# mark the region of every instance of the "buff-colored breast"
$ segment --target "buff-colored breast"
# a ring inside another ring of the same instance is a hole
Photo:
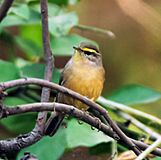
[[[69,66],[73,64],[71,64],[64,70],[63,74],[63,78],[62,85],[68,88],[85,96],[94,101],[99,97],[102,91],[104,82],[104,70],[103,66],[96,66],[83,64],[83,66],[80,62],[80,64],[76,64],[75,66]],[[60,93],[58,96],[58,100],[59,102],[75,106],[76,107],[79,109],[86,110],[88,107],[79,101],[72,98],[68,96],[64,95]]]

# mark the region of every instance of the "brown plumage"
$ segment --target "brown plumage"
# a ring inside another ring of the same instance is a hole
[[[102,56],[99,52],[99,49],[95,46],[88,43],[81,43],[79,47],[74,47],[75,51],[74,55],[72,57],[68,62],[64,68],[64,69],[61,75],[60,85],[64,86],[68,88],[85,96],[94,101],[99,97],[102,91],[104,82],[105,72],[102,63]],[[78,109],[87,110],[88,106],[79,101],[61,93],[58,93],[57,100],[57,102],[72,105],[78,108]],[[46,130],[46,134],[49,135],[53,135],[56,131],[60,124],[64,116],[65,115],[57,115],[52,117],[54,117],[52,121],[48,122],[48,126]]]

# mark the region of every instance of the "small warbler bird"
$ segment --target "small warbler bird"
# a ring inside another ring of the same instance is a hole
[[[95,46],[91,44],[86,42],[82,42],[78,47],[73,47],[75,51],[72,57],[65,66],[62,72],[60,80],[60,85],[61,85],[74,91],[77,92],[82,95],[87,97],[93,101],[97,101],[96,100],[100,95],[102,91],[105,78],[105,71],[102,62],[102,56],[100,53],[99,49]],[[52,136],[56,132],[64,117],[64,115],[59,113],[53,113],[52,116],[53,118],[48,121],[46,131],[45,129],[45,134],[48,135]],[[61,93],[58,93],[56,100],[58,102],[75,106],[77,108],[83,110],[87,110],[89,106],[87,106],[81,102],[80,101],[68,96]]]

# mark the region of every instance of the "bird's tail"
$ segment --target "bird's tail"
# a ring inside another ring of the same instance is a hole
[[[58,114],[56,115],[52,114],[47,123],[45,130],[45,135],[53,136],[55,134],[59,127],[64,118],[64,115],[62,114]]]

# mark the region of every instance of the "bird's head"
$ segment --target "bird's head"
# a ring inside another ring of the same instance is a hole
[[[88,62],[92,63],[97,64],[97,65],[102,64],[102,57],[100,52],[97,46],[94,45],[88,42],[83,42],[77,47],[73,47],[75,50],[74,56],[78,61],[82,60],[81,61],[85,62],[89,63]]]

